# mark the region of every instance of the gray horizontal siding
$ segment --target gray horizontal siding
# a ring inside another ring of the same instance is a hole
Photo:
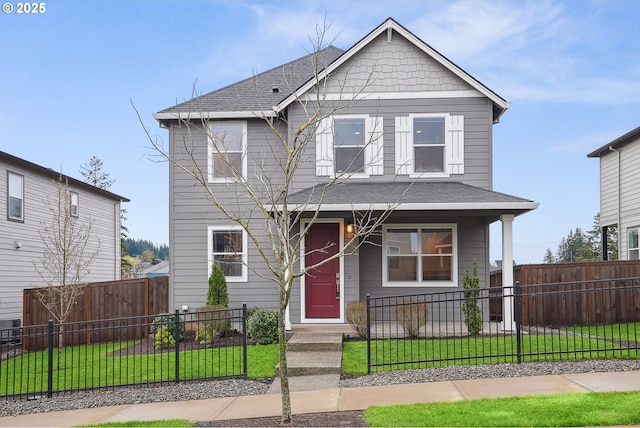
[[[40,264],[45,246],[39,234],[44,222],[48,225],[52,220],[52,215],[47,206],[47,200],[53,203],[57,201],[57,188],[51,178],[35,174],[29,170],[0,162],[0,234],[4,237],[0,245],[0,319],[22,318],[22,289],[46,285],[34,267],[34,263]],[[84,222],[91,218],[94,222],[92,228],[92,236],[87,246],[87,252],[95,252],[99,247],[99,252],[84,280],[90,282],[120,279],[120,203],[83,188],[70,185],[69,189],[79,194],[79,220]],[[15,222],[7,220],[7,170],[24,175],[24,222]],[[16,249],[14,243],[17,239],[23,247]]]
[[[488,189],[492,189],[491,104],[486,98],[454,98],[452,99],[421,99],[383,100],[375,101],[371,100],[359,101],[348,108],[339,110],[339,114],[369,114],[383,117],[384,163],[384,176],[376,176],[370,180],[396,180],[408,177],[395,175],[395,117],[416,113],[445,113],[464,116],[465,124],[465,174],[440,179],[460,181],[470,185]],[[296,173],[295,189],[300,190],[310,187],[317,183],[315,167],[315,137],[312,137],[309,146],[311,152]],[[307,119],[304,112],[299,106],[293,105],[289,111],[290,122],[295,126],[299,126]]]
[[[388,223],[409,223],[416,224],[439,223],[457,223],[458,251],[458,284],[461,289],[462,279],[467,270],[472,271],[474,260],[478,265],[478,274],[481,280],[481,287],[485,287],[488,283],[487,267],[489,263],[486,248],[486,244],[488,237],[488,227],[481,219],[472,217],[448,218],[437,217],[424,214],[420,216],[396,216]],[[360,298],[365,298],[368,293],[373,297],[393,296],[398,295],[426,293],[444,291],[454,291],[456,288],[446,287],[382,287],[382,259],[383,255],[380,237],[372,237],[373,244],[365,244],[360,250]]]

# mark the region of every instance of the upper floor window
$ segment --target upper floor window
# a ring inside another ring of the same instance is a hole
[[[367,177],[371,175],[383,175],[383,139],[382,118],[365,115],[338,115],[321,120],[318,127],[316,138],[316,175],[320,176],[341,177]]]
[[[70,192],[70,215],[73,217],[78,217],[79,215],[79,194],[76,192]]]
[[[348,173],[364,173],[365,159],[364,153],[365,145],[365,121],[363,117],[359,119],[334,119],[334,161],[335,174]]]
[[[464,173],[464,117],[445,114],[413,114],[408,116],[396,117],[395,129],[396,141],[396,151],[395,155],[396,171],[397,175],[408,175],[413,178],[445,176]]]
[[[240,226],[211,226],[209,229],[209,247],[210,251],[209,264],[209,273],[211,270],[211,263],[215,263],[220,265],[228,282],[243,282],[247,281],[247,237],[245,232]]]
[[[457,229],[455,224],[435,224],[433,225],[389,225],[383,227],[383,264],[384,286],[455,286],[457,282]]]
[[[628,230],[628,260],[639,260],[640,258],[639,230],[639,228],[633,228]]]
[[[8,212],[8,219],[18,221],[24,221],[24,176],[19,174],[8,172],[8,198],[7,202]]]
[[[246,122],[234,121],[236,122],[215,122],[210,124],[209,146],[208,153],[208,160],[209,182],[226,182],[231,181],[237,178],[246,176],[246,162],[247,126]]]

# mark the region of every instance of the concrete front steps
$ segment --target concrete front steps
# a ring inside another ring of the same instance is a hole
[[[342,333],[300,332],[292,335],[288,342],[287,358],[289,379],[289,388],[291,392],[338,388],[341,371],[342,345]],[[268,392],[273,393],[280,393],[281,389],[279,373],[279,367],[276,367],[276,377]]]

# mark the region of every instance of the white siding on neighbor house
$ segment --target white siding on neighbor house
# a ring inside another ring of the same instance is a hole
[[[621,146],[617,149],[604,153],[600,157],[600,180],[601,222],[603,226],[615,225],[619,223],[620,259],[627,260],[628,256],[628,229],[640,227],[640,167],[640,140],[635,141]]]
[[[0,250],[0,319],[21,319],[23,314],[23,289],[46,285],[33,264],[40,264],[45,246],[39,232],[43,227],[43,223],[51,223],[52,215],[47,206],[47,201],[57,202],[57,188],[51,177],[34,173],[29,169],[0,162]],[[90,267],[90,271],[84,279],[89,282],[115,280],[120,278],[120,202],[110,199],[81,187],[70,184],[70,190],[79,193],[79,221],[85,221],[89,218],[93,218],[92,235],[87,247],[87,251],[99,250],[99,254]],[[24,222],[9,221],[7,217],[7,170],[24,175]],[[16,248],[16,241],[20,243],[20,248]]]
[[[603,226],[616,225],[618,222],[619,186],[618,163],[618,152],[611,152],[600,157],[600,209],[601,223]]]

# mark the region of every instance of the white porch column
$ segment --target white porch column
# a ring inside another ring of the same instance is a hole
[[[513,278],[513,228],[514,214],[505,214],[500,217],[502,225],[502,283],[503,287],[513,287],[514,283]],[[503,330],[508,331],[515,331],[514,306],[513,288],[503,291]]]

